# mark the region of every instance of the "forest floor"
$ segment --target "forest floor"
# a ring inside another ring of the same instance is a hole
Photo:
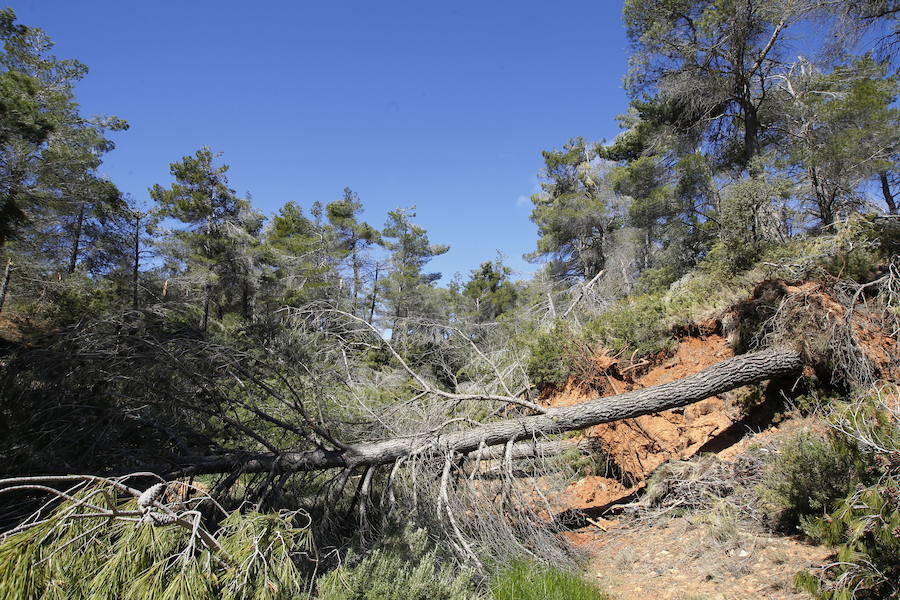
[[[715,525],[689,517],[677,517],[650,525],[627,527],[611,534],[599,531],[582,534],[584,547],[592,554],[589,573],[616,600],[633,600],[651,598],[659,600],[736,600],[765,599],[780,600],[809,598],[809,594],[795,591],[792,582],[795,573],[805,568],[822,564],[831,553],[830,549],[805,542],[799,538],[765,535],[739,528],[723,540]]]
[[[777,446],[779,440],[795,435],[800,429],[825,427],[816,419],[795,417],[772,423],[772,413],[761,399],[762,388],[744,388],[682,408],[594,427],[584,433],[596,439],[615,465],[618,472],[584,477],[572,484],[565,493],[567,506],[587,516],[587,526],[568,533],[572,542],[590,554],[589,573],[616,600],[656,599],[660,600],[779,599],[809,598],[793,588],[792,579],[799,570],[824,563],[832,550],[809,543],[799,537],[772,535],[748,520],[716,518],[705,512],[676,515],[626,516],[621,509],[639,497],[649,475],[666,461],[688,459],[703,453],[722,461],[731,461],[752,446]],[[711,326],[682,338],[672,351],[651,358],[630,373],[621,373],[612,357],[597,356],[598,373],[591,391],[572,384],[546,400],[552,405],[569,405],[597,396],[596,389],[611,394],[672,381],[697,372],[734,354],[726,339]]]

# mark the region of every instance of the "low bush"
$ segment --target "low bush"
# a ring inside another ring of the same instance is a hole
[[[493,576],[490,586],[492,597],[496,600],[605,600],[609,597],[595,585],[575,574],[559,569],[536,564],[523,560],[513,563]]]
[[[839,499],[845,497],[864,478],[867,465],[866,459],[852,446],[835,434],[823,435],[811,432],[802,432],[784,444],[765,471],[761,487],[761,495],[770,521],[779,529],[796,530],[809,515],[822,515]]]
[[[858,490],[841,501],[833,512],[805,523],[804,529],[815,541],[837,547],[836,559],[816,573],[802,570],[795,578],[795,585],[822,600],[879,599],[900,598],[900,479],[888,478],[878,484]]]
[[[561,323],[556,323],[549,331],[534,334],[529,343],[529,357],[525,364],[526,371],[532,383],[540,390],[551,388],[561,389],[565,384],[570,376],[577,370],[577,365],[587,359],[587,354],[567,327]]]
[[[836,447],[848,446],[854,449],[858,456],[853,465],[858,472],[841,474],[850,479],[856,479],[856,484],[825,513],[803,515],[801,519],[803,531],[817,542],[834,546],[837,558],[817,570],[799,572],[794,583],[820,600],[883,599],[900,599],[900,430],[897,426],[899,389],[887,384],[863,398],[847,405],[832,416],[836,432],[832,438]]]
[[[437,551],[429,542],[425,531],[420,529],[387,538],[382,545],[356,560],[352,557],[348,557],[347,563],[331,571],[318,581],[318,600],[472,600],[477,597],[472,572],[450,563],[441,564]]]
[[[665,318],[666,313],[661,294],[646,294],[622,301],[588,323],[584,332],[587,339],[596,344],[600,344],[614,352],[631,351],[639,355],[646,355],[666,348],[673,342]]]
[[[598,476],[610,476],[614,468],[608,455],[599,448],[592,448],[584,450],[576,447],[568,449],[557,456],[555,461],[560,469],[566,469],[577,477]]]

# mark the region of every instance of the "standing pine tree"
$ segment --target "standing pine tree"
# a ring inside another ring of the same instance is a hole
[[[383,295],[387,303],[391,321],[392,337],[394,341],[403,341],[408,333],[406,319],[414,314],[418,308],[428,305],[428,294],[433,288],[433,284],[441,277],[440,273],[423,273],[424,266],[434,257],[446,253],[450,246],[431,244],[425,229],[410,220],[415,217],[414,207],[410,209],[397,209],[388,213],[388,220],[382,232],[385,247],[390,253],[391,272],[384,281]]]
[[[363,271],[367,264],[365,250],[371,245],[380,243],[381,237],[377,229],[359,219],[359,215],[362,211],[362,205],[357,194],[349,188],[345,188],[341,199],[330,203],[326,206],[328,221],[333,229],[334,239],[334,251],[340,260],[348,263],[351,275],[351,312],[358,314],[360,307],[360,298],[363,286]]]
[[[204,146],[193,156],[186,156],[179,162],[170,164],[170,171],[175,181],[169,189],[157,184],[150,189],[150,195],[157,203],[160,216],[177,219],[187,227],[171,233],[167,250],[191,281],[197,283],[202,290],[201,330],[207,329],[212,302],[216,302],[222,315],[225,289],[236,280],[247,281],[252,275],[248,251],[254,244],[255,235],[261,226],[261,219],[251,216],[248,201],[238,197],[228,185],[226,174],[228,165],[214,166],[214,160],[219,156]]]

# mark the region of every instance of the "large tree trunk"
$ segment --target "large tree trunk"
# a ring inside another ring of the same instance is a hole
[[[759,137],[761,125],[757,110],[751,101],[747,100],[744,114],[745,121],[744,138],[744,163],[748,170],[750,175],[754,176],[758,175],[760,170],[758,166],[752,164],[753,159],[759,152]]]
[[[799,352],[786,349],[771,349],[725,360],[700,372],[676,381],[609,397],[601,397],[571,406],[552,408],[541,414],[507,419],[444,435],[432,435],[354,444],[342,449],[320,449],[300,452],[270,453],[251,453],[217,456],[185,458],[181,467],[169,474],[175,476],[228,472],[239,468],[243,472],[264,472],[281,473],[385,465],[407,456],[428,452],[465,454],[493,446],[524,440],[541,440],[544,436],[582,429],[599,424],[677,408],[739,387],[798,372],[803,365]]]

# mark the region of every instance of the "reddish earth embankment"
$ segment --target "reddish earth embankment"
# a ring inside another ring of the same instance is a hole
[[[581,434],[596,440],[614,467],[606,474],[584,477],[568,486],[565,501],[568,507],[592,515],[586,527],[568,534],[571,540],[592,553],[590,573],[617,600],[634,600],[652,597],[662,600],[771,598],[781,600],[809,598],[793,589],[792,578],[797,571],[826,561],[832,550],[789,536],[776,536],[717,520],[716,514],[689,514],[635,524],[617,516],[615,507],[633,501],[652,472],[668,460],[686,460],[700,453],[714,452],[718,460],[731,461],[753,444],[776,444],[805,428],[821,429],[825,425],[813,419],[795,419],[773,424],[769,419],[775,410],[765,403],[765,385],[739,389],[683,408],[592,427]],[[773,307],[794,313],[788,318],[807,319],[824,334],[831,326],[849,325],[854,339],[877,379],[900,381],[896,332],[884,328],[884,321],[861,302],[854,310],[853,319],[847,319],[847,310],[821,282],[807,282],[799,284],[771,281],[760,283],[752,297],[723,314],[721,320],[711,320],[684,333],[672,350],[626,366],[604,353],[595,357],[596,373],[589,387],[572,382],[545,400],[550,406],[572,405],[600,395],[610,395],[680,379],[732,356],[741,319],[751,319],[757,323],[771,316]],[[811,368],[804,374],[816,377]]]
[[[673,349],[626,365],[603,353],[593,357],[595,370],[590,387],[571,381],[563,390],[546,398],[547,405],[562,406],[576,404],[597,396],[611,395],[676,380],[698,372],[733,355],[742,319],[759,324],[779,309],[794,321],[805,322],[814,328],[810,335],[826,334],[834,327],[849,323],[855,342],[870,366],[874,377],[889,381],[900,381],[897,332],[885,329],[885,322],[861,300],[856,303],[852,320],[847,319],[847,310],[824,282],[806,282],[795,284],[772,280],[760,283],[751,297],[726,311],[717,319],[712,319],[683,331]],[[700,452],[719,452],[742,440],[751,431],[766,428],[773,408],[764,406],[765,386],[753,386],[732,391],[720,397],[712,397],[687,407],[596,426],[584,431],[581,435],[594,439],[613,464],[615,477],[589,476],[570,487],[569,501],[574,508],[598,507],[619,501],[639,489],[649,474],[666,461],[688,459]]]
[[[587,477],[575,483],[570,490],[569,499],[573,508],[599,506],[614,502],[633,493],[656,467],[670,459],[685,459],[694,455],[712,439],[723,433],[743,416],[739,408],[734,406],[730,398],[712,397],[687,407],[596,426],[584,431],[583,435],[599,441],[599,446],[615,465],[618,478],[595,476]],[[605,356],[596,357],[595,362],[601,370],[599,379],[603,395],[610,395],[676,380],[699,371],[734,355],[725,338],[715,332],[707,335],[684,337],[670,354],[646,359],[638,368],[622,373],[614,360]],[[549,404],[555,406],[576,404],[596,396],[596,391],[571,383],[562,391],[549,398]]]

